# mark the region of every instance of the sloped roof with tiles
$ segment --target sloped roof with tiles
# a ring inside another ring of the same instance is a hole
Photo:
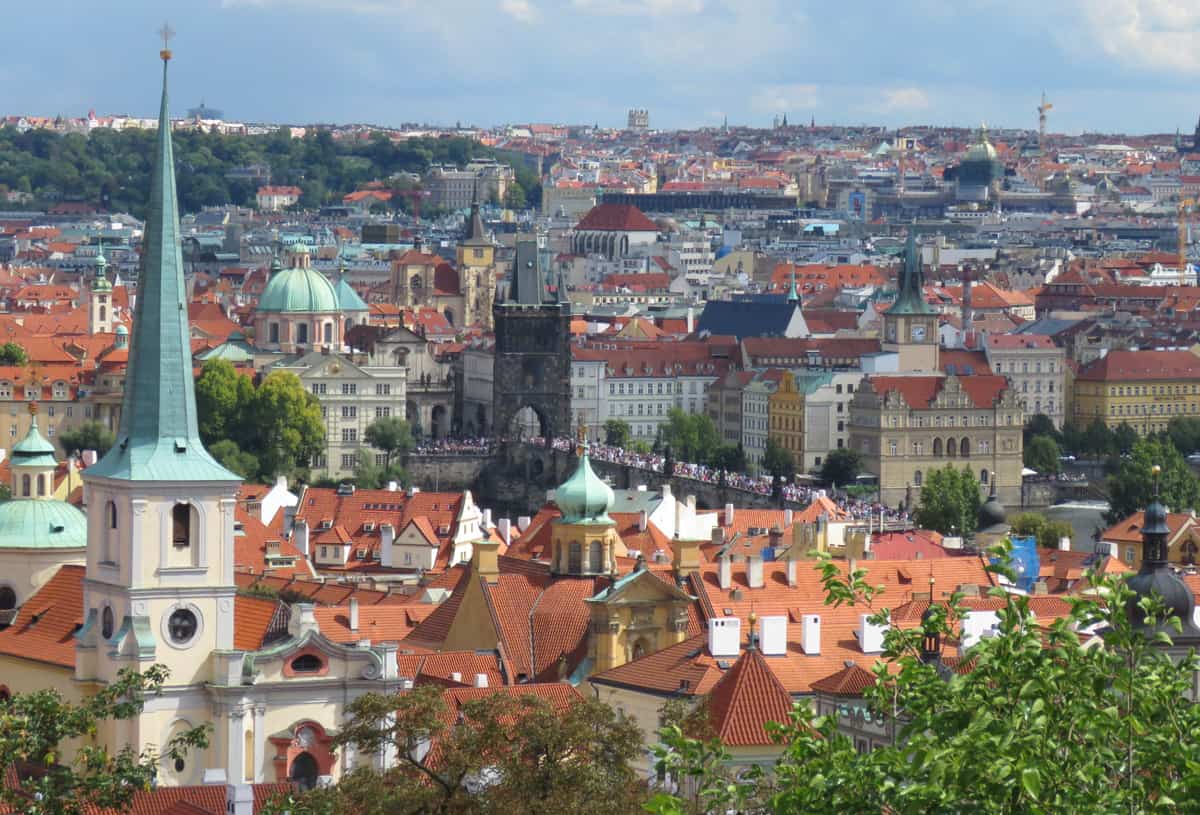
[[[86,572],[83,566],[67,565],[62,567],[22,605],[10,626],[0,631],[0,653],[72,669],[75,664],[75,631],[83,624],[83,580]]]
[[[630,204],[603,203],[594,207],[580,220],[575,229],[579,231],[589,231],[658,232],[658,226],[641,212],[637,207]]]
[[[870,376],[864,381],[881,397],[890,392],[898,392],[911,409],[928,409],[951,377],[931,376]],[[1007,378],[996,375],[975,375],[957,377],[962,390],[977,408],[992,408],[1007,386]]]
[[[860,696],[864,690],[874,685],[876,681],[876,676],[868,670],[858,666],[856,662],[848,660],[846,666],[841,670],[829,676],[812,683],[812,691],[837,696]]]
[[[736,662],[714,686],[708,697],[711,724],[725,746],[755,746],[773,744],[764,726],[769,722],[786,723],[792,708],[792,698],[767,664],[767,660],[757,648],[749,648],[743,652]]]
[[[1112,350],[1106,355],[1083,367],[1076,376],[1077,381],[1157,380],[1200,379],[1200,357],[1186,350],[1170,351],[1140,351]]]
[[[1122,543],[1142,543],[1142,528],[1145,522],[1143,511],[1138,511],[1105,530],[1101,535],[1101,540]],[[1166,518],[1166,523],[1169,530],[1168,541],[1172,540],[1182,531],[1188,527],[1197,525],[1197,519],[1189,513],[1167,513]]]

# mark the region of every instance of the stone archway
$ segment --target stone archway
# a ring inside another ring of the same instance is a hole
[[[315,787],[320,774],[317,762],[313,755],[307,751],[303,751],[293,758],[289,768],[288,779],[297,785],[302,791],[311,789]]]

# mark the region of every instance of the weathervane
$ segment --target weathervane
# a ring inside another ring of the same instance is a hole
[[[163,46],[159,56],[165,61],[171,60],[172,53],[169,47],[169,41],[174,37],[176,32],[171,28],[165,20],[162,26],[158,33],[162,40]]]

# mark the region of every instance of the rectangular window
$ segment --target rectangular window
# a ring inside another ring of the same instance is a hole
[[[390,383],[376,383],[376,395],[386,396],[391,394],[391,388]]]
[[[341,411],[342,418],[357,418],[357,406],[342,406]]]
[[[344,428],[342,431],[342,442],[353,442],[357,441],[357,428]]]
[[[357,395],[357,383],[342,383],[342,395]]]
[[[73,416],[73,406],[68,405],[65,409],[65,414],[68,418]]]
[[[377,406],[375,409],[375,417],[379,418],[390,417],[390,407],[386,406]]]
[[[357,466],[357,454],[343,454],[341,458],[342,469],[351,469]]]

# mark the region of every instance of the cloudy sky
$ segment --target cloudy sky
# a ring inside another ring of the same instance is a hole
[[[6,34],[0,53],[0,113],[83,115],[91,107],[102,113],[152,114],[157,103],[157,30],[166,16],[175,30],[171,101],[176,114],[204,99],[232,119],[281,122],[474,123],[545,121],[622,125],[629,107],[648,107],[652,126],[683,127],[721,123],[768,125],[775,114],[822,123],[923,123],[1035,127],[1038,98],[1044,88],[1053,104],[1051,131],[1191,132],[1200,111],[1200,4],[1197,0],[597,0],[43,0],[3,0]]]

